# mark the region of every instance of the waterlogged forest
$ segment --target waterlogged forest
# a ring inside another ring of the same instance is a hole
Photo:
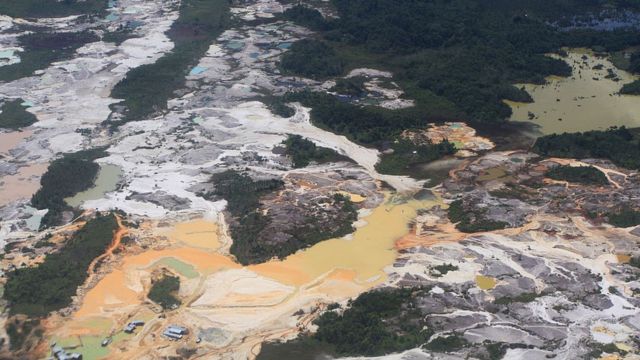
[[[416,99],[428,118],[434,120],[463,114],[467,120],[489,122],[504,120],[510,116],[510,108],[501,100],[530,101],[530,97],[512,83],[542,83],[547,75],[569,76],[571,68],[561,60],[547,57],[546,53],[559,53],[562,47],[595,47],[608,51],[616,51],[640,44],[637,29],[623,28],[612,31],[599,31],[586,28],[567,30],[551,24],[577,15],[595,13],[614,6],[625,9],[638,7],[635,2],[573,1],[489,1],[459,0],[447,2],[437,1],[402,1],[332,0],[340,18],[320,25],[315,10],[290,10],[284,14],[293,21],[321,30],[321,38],[293,46],[290,53],[285,56],[281,65],[290,72],[313,77],[332,76],[353,68],[372,64],[391,70],[411,98]]]

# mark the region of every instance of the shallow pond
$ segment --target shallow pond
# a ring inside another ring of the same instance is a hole
[[[613,126],[619,126],[636,127],[640,126],[640,97],[636,96],[618,94],[623,84],[632,82],[638,77],[616,68],[608,59],[596,56],[591,52],[584,50],[571,50],[565,59],[573,68],[573,76],[568,78],[550,77],[546,85],[534,85],[528,84],[522,85],[534,99],[533,103],[528,104],[511,102],[506,102],[512,107],[513,113],[511,120],[518,121],[529,121],[539,126],[540,133],[544,135],[553,133],[578,132],[593,130],[603,130]],[[611,72],[620,80],[606,78]]]
[[[101,164],[100,168],[93,187],[85,191],[79,193],[72,197],[66,198],[64,202],[73,207],[79,207],[84,202],[90,200],[97,200],[102,198],[107,193],[116,190],[118,182],[119,182],[123,174],[123,172],[121,168],[115,165],[107,164]]]

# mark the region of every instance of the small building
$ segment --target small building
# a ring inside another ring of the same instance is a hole
[[[143,326],[145,323],[144,321],[140,320],[135,320],[128,323],[131,325],[133,325],[137,327],[139,326]]]
[[[182,339],[183,335],[174,333],[174,332],[169,331],[169,329],[168,329],[163,332],[163,335],[173,340],[177,340]]]
[[[131,324],[130,322],[124,329],[124,332],[127,333],[131,333],[135,330],[136,326]]]
[[[170,325],[167,329],[167,331],[170,331],[177,334],[183,335],[188,334],[188,329],[184,327],[175,325]]]

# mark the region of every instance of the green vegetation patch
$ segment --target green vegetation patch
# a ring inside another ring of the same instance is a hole
[[[627,354],[628,352],[619,349],[614,343],[610,343],[606,344],[596,342],[592,342],[587,345],[593,350],[587,354],[588,358],[592,359],[596,359],[601,358],[604,353],[613,354],[619,354],[623,356]]]
[[[425,163],[440,159],[445,156],[454,154],[456,150],[454,145],[446,140],[436,144],[424,144],[416,145],[411,141],[404,139],[399,139],[391,144],[392,153],[382,153],[380,160],[376,165],[376,170],[381,173],[395,175],[411,175],[410,168],[416,164]]]
[[[497,198],[508,199],[515,199],[519,200],[524,201],[528,200],[536,196],[535,192],[523,186],[518,185],[510,183],[506,183],[504,187],[496,190],[489,191],[490,195]]]
[[[423,290],[411,289],[385,289],[367,292],[350,302],[348,308],[341,313],[334,311],[327,311],[314,322],[318,327],[317,332],[283,344],[279,344],[278,353],[282,359],[293,359],[298,357],[293,356],[295,351],[300,349],[300,344],[313,344],[317,348],[329,349],[333,355],[342,356],[380,356],[417,347],[426,342],[432,334],[425,326],[422,313],[418,310],[415,293]]]
[[[21,61],[18,63],[0,67],[0,81],[12,81],[21,78],[33,75],[34,71],[44,69],[51,65],[54,62],[70,58],[78,48],[88,43],[100,40],[96,35],[88,31],[83,32],[62,33],[52,32],[47,32],[33,33],[20,36],[18,40],[24,51],[19,53]]]
[[[448,263],[447,264],[443,264],[431,267],[431,270],[434,270],[438,272],[431,272],[431,275],[436,277],[440,277],[445,275],[449,272],[451,271],[455,271],[459,270],[459,267]]]
[[[301,102],[304,106],[312,108],[311,113],[311,119],[314,125],[323,129],[336,133],[344,135],[352,141],[369,147],[382,145],[386,142],[397,138],[403,130],[411,128],[425,128],[429,123],[418,108],[410,108],[398,110],[390,110],[371,106],[361,107],[339,101],[336,97],[328,94],[304,91],[297,93],[290,93],[285,95],[285,100],[289,102]]]
[[[366,78],[359,76],[354,77],[346,78],[340,78],[336,80],[336,85],[329,89],[330,91],[338,93],[338,94],[356,97],[361,97],[366,95],[367,91],[365,88],[364,83],[366,82]]]
[[[462,200],[456,200],[449,205],[448,212],[448,216],[451,222],[456,224],[457,229],[463,232],[470,233],[492,231],[506,228],[509,224],[505,222],[486,219],[484,216],[484,212],[466,208]]]
[[[618,211],[607,214],[608,222],[612,225],[616,227],[625,228],[640,225],[640,211],[636,210],[627,207]]]
[[[53,17],[64,17],[72,15],[99,13],[105,10],[108,4],[108,0],[65,0],[61,1],[53,0],[20,0],[18,1],[4,0],[0,2],[0,14],[7,15],[11,17],[28,18]]]
[[[181,301],[174,295],[179,291],[180,285],[180,278],[166,275],[159,279],[153,282],[147,297],[154,302],[162,306],[163,309],[172,309],[180,305]]]
[[[227,201],[227,210],[234,216],[239,217],[247,214],[255,210],[260,204],[260,197],[283,187],[284,183],[280,180],[273,179],[254,181],[250,176],[231,170],[212,175],[211,182],[215,185],[215,190],[211,193],[207,195],[208,199],[218,195]]]
[[[93,149],[72,153],[63,154],[63,157],[52,162],[43,176],[40,181],[41,187],[32,197],[31,202],[34,207],[41,210],[45,208],[49,210],[42,220],[42,227],[47,227],[57,225],[62,221],[62,213],[71,209],[63,199],[73,196],[92,187],[99,170],[99,165],[93,162],[96,159],[108,155],[103,149]]]
[[[290,50],[283,55],[279,64],[280,69],[285,73],[303,76],[314,79],[323,79],[340,75],[344,72],[344,63],[338,56],[334,49],[321,41],[310,39],[305,39],[296,42],[291,46]]]
[[[430,350],[436,352],[453,352],[458,350],[468,345],[468,342],[464,338],[457,334],[445,336],[440,336],[432,340],[424,346],[425,349]]]
[[[107,215],[100,215],[89,221],[67,241],[59,251],[47,255],[42,263],[32,267],[23,268],[12,271],[7,274],[7,282],[5,288],[4,297],[9,303],[11,314],[19,313],[34,317],[44,316],[51,312],[71,305],[71,297],[75,296],[78,286],[82,285],[88,276],[87,271],[91,262],[105,251],[113,239],[114,232],[118,227],[116,219],[112,213]]]
[[[29,348],[33,344],[28,344],[28,341],[34,334],[36,339],[40,339],[42,335],[43,330],[39,327],[40,323],[40,319],[26,319],[22,320],[14,317],[7,321],[6,330],[10,342],[9,349],[13,351]]]
[[[167,106],[167,100],[173,96],[175,91],[185,86],[185,78],[191,69],[207,51],[210,45],[229,23],[229,0],[186,0],[181,2],[179,18],[173,23],[167,34],[171,41],[175,44],[173,50],[154,63],[140,66],[129,71],[124,79],[119,82],[112,90],[111,97],[124,100],[118,105],[126,107],[123,119],[113,123],[113,127],[131,121],[140,120],[157,112],[165,110]]]
[[[620,91],[621,94],[630,95],[640,95],[640,80],[636,80],[628,84],[623,85]]]
[[[319,11],[303,5],[298,4],[284,11],[282,15],[283,18],[289,20],[313,30],[326,30],[328,26],[327,22]]]
[[[15,99],[17,100],[5,101],[0,109],[0,128],[16,130],[29,126],[37,122],[36,116],[27,111],[24,106],[20,105],[24,102],[22,99]]]
[[[331,149],[317,146],[315,143],[298,135],[289,135],[287,139],[283,141],[285,148],[285,154],[291,158],[294,168],[302,168],[308,166],[310,162],[323,163],[342,161],[349,160],[348,158],[340,155]]]
[[[640,169],[640,143],[636,134],[624,127],[615,127],[604,131],[591,131],[580,133],[572,133],[556,134],[544,136],[537,139],[532,150],[540,155],[547,157],[554,157],[575,158],[579,159],[588,158],[599,158],[611,160],[615,164],[622,167],[630,169]]]
[[[587,185],[608,185],[609,183],[604,173],[593,166],[580,166],[576,167],[567,165],[562,165],[554,167],[546,172],[545,176],[555,180],[565,181]]]

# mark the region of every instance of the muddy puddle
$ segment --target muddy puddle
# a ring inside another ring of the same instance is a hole
[[[616,68],[608,59],[595,56],[591,51],[576,49],[570,51],[564,60],[573,67],[573,76],[568,78],[550,77],[546,85],[533,85],[529,84],[521,85],[527,90],[535,101],[530,104],[507,102],[513,109],[512,121],[529,121],[539,126],[539,131],[544,135],[555,133],[588,131],[593,130],[604,130],[611,126],[619,126],[636,127],[640,126],[640,96],[620,95],[618,93],[623,84],[629,83],[636,79],[636,76]]]
[[[475,279],[475,281],[478,287],[483,290],[489,290],[493,289],[496,285],[497,281],[494,278],[486,276],[481,275],[477,275]]]

